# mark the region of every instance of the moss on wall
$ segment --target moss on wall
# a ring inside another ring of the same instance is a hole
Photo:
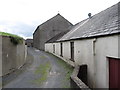
[[[9,36],[11,41],[14,45],[21,44],[23,43],[23,38],[19,36],[12,34],[4,32],[0,32],[0,35],[5,36]]]

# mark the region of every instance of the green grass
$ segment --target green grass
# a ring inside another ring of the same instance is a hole
[[[0,81],[0,87],[2,87],[2,83]]]
[[[5,36],[9,36],[18,38],[22,38],[23,37],[17,36],[17,35],[4,32],[0,32],[0,35]]]
[[[68,73],[72,73],[73,69],[73,67],[69,65],[64,61],[60,59],[57,60],[57,61],[59,65],[60,65],[66,70],[67,70]]]
[[[40,74],[42,76],[39,78],[32,81],[37,84],[41,84],[45,81],[47,80],[48,72],[50,71],[51,67],[50,62],[48,62],[44,64],[40,64],[39,67],[37,67],[36,71],[35,69],[35,74]]]
[[[57,60],[59,61],[57,61],[59,65],[63,67],[65,71],[65,76],[62,82],[63,84],[63,86],[61,87],[66,88],[71,88],[69,84],[67,83],[70,82],[70,77],[73,71],[73,67],[69,65],[64,61],[60,59]]]
[[[58,58],[57,62],[62,68],[63,66],[63,68],[65,72],[64,71],[65,74],[64,79],[62,81],[63,85],[62,88],[71,88],[69,84],[67,83],[70,82],[70,77],[72,73],[74,68],[66,63],[66,62],[61,59],[57,57],[55,58]],[[48,52],[49,55],[54,56],[53,54],[49,53]]]
[[[43,56],[40,56],[41,59],[45,59],[47,57]]]
[[[11,42],[15,45],[24,43],[23,42],[23,38],[19,36],[12,34],[4,32],[0,32],[0,35],[3,36],[9,36],[11,40]]]

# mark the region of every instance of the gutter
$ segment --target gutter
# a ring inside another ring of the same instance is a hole
[[[109,36],[116,35],[120,35],[120,32],[118,32],[116,33],[110,34],[100,35],[88,37],[83,37],[72,39],[67,40],[63,40],[52,42],[49,43],[62,42],[74,40],[78,40],[89,39],[96,38]]]

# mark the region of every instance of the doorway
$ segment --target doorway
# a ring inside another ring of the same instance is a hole
[[[120,59],[113,58],[109,58],[109,88],[116,88],[120,88]],[[119,89],[119,90],[120,90],[120,89]]]
[[[88,85],[87,80],[87,65],[81,65],[79,71],[79,72],[77,76],[78,78],[82,80],[82,82],[83,82],[87,85]]]
[[[60,57],[61,55],[63,58],[63,47],[62,43],[60,43],[61,51]]]
[[[74,42],[70,42],[71,52],[71,60],[74,61]]]
[[[55,45],[53,45],[53,53],[55,53]]]

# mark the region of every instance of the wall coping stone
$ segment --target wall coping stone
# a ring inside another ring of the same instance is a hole
[[[88,86],[77,77],[78,73],[79,73],[80,65],[76,65],[71,76],[71,78],[77,85],[81,90],[83,89],[84,90],[84,89],[91,90]]]

